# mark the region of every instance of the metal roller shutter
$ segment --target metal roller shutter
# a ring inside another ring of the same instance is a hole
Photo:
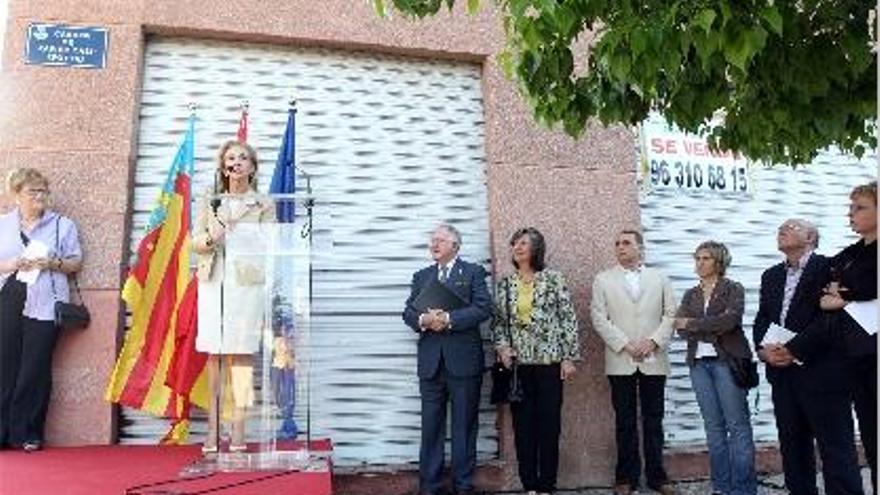
[[[316,259],[314,277],[312,419],[313,435],[335,440],[337,465],[396,464],[418,460],[420,406],[415,368],[416,336],[399,319],[412,272],[428,263],[426,241],[433,225],[447,219],[464,232],[462,255],[486,263],[490,255],[484,167],[484,126],[479,65],[336,51],[172,38],[149,38],[146,48],[135,181],[132,250],[140,238],[149,212],[183,132],[189,101],[197,103],[195,194],[210,188],[216,151],[222,141],[235,137],[240,102],[250,101],[250,142],[258,150],[260,190],[267,190],[286,120],[289,98],[297,97],[297,165],[310,174],[316,200],[316,249],[323,254]],[[155,443],[167,424],[129,409],[123,409],[120,436],[121,443]],[[486,459],[497,452],[494,410],[484,399],[480,417],[479,457]],[[194,425],[195,440],[200,440],[204,425]]]
[[[861,160],[833,150],[822,152],[812,164],[794,170],[786,166],[769,167],[751,165],[749,175],[751,194],[736,194],[706,191],[651,190],[642,176],[641,219],[644,231],[646,264],[663,270],[670,276],[679,300],[686,290],[697,283],[692,256],[693,251],[700,242],[711,239],[723,242],[730,248],[733,260],[727,276],[742,283],[746,290],[746,308],[743,322],[746,334],[751,340],[752,322],[757,311],[761,273],[783,259],[776,246],[776,229],[787,218],[802,218],[816,223],[820,232],[819,254],[832,255],[858,238],[849,228],[846,216],[851,188],[874,179],[876,156],[865,156]],[[676,337],[671,344],[672,373],[667,382],[665,431],[667,444],[682,446],[706,443],[703,426],[685,362],[685,341]],[[760,387],[749,394],[755,442],[777,442],[770,386],[763,376],[763,366],[758,366],[762,377]],[[761,395],[755,408],[756,394]]]

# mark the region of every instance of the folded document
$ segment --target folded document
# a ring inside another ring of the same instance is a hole
[[[760,344],[762,346],[770,344],[784,344],[788,342],[798,334],[775,323],[771,323],[765,335]],[[804,364],[798,360],[794,360],[794,364],[801,365]]]
[[[760,345],[775,344],[785,344],[798,334],[790,330],[775,323],[771,323],[760,344]]]
[[[878,308],[877,299],[869,301],[854,301],[847,303],[844,309],[862,328],[866,332],[870,335],[876,335],[878,328]]]

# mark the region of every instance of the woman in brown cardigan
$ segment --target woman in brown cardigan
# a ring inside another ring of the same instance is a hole
[[[692,383],[703,419],[709,453],[713,493],[735,495],[756,495],[757,485],[754,463],[754,446],[747,399],[747,390],[738,386],[734,381],[728,362],[729,358],[751,358],[751,350],[742,328],[742,320],[744,305],[744,290],[742,285],[725,277],[725,273],[731,262],[731,257],[725,245],[714,241],[708,241],[699,245],[695,252],[695,270],[700,279],[699,284],[685,292],[674,325],[680,335],[687,339],[687,359]]]

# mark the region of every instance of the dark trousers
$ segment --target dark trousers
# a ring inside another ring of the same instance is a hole
[[[9,278],[0,292],[0,444],[20,444],[27,441],[42,441],[52,382],[51,365],[58,332],[53,322],[36,320],[21,316],[27,291],[23,283]]]
[[[817,495],[814,438],[822,460],[822,469],[826,493],[830,495],[850,495],[863,493],[855,446],[851,408],[846,389],[842,387],[838,390],[818,390],[808,387],[800,370],[793,369],[780,371],[772,386],[772,397],[782,457],[786,487],[792,495]]]
[[[869,354],[869,355],[851,358],[851,376],[850,381],[854,406],[859,425],[859,431],[864,452],[870,468],[872,484],[876,495],[877,491],[877,392],[877,354]]]
[[[11,417],[11,409],[21,361],[21,354],[23,334],[22,313],[26,296],[26,289],[23,283],[16,280],[11,274],[0,291],[0,447],[10,443]]]
[[[664,394],[666,377],[662,375],[646,375],[638,371],[631,375],[608,375],[611,387],[612,403],[615,413],[616,438],[617,448],[616,482],[628,484],[634,488],[640,486],[641,463],[637,422],[639,412],[641,408],[642,427],[646,477],[649,487],[657,487],[667,482],[668,478],[662,463],[662,450],[664,440],[662,422],[664,414]]]
[[[481,375],[462,377],[452,377],[447,374],[442,361],[436,375],[429,379],[420,379],[421,411],[420,486],[421,493],[434,494],[441,492],[446,434],[446,423],[447,403],[451,401],[451,429],[453,486],[456,491],[473,490],[473,476],[476,464],[476,446],[479,398],[482,379]]]
[[[561,428],[561,408],[563,400],[563,383],[560,377],[560,364],[549,365],[520,365],[517,370],[523,389],[523,401],[511,404],[519,475],[524,490],[550,493],[555,490],[556,486],[559,457],[559,440]]]

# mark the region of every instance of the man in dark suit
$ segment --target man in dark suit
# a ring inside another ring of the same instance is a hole
[[[786,257],[785,261],[766,270],[762,275],[759,309],[754,322],[754,342],[759,356],[766,364],[766,375],[772,386],[772,396],[787,489],[794,495],[817,495],[814,441],[818,446],[821,458],[825,489],[827,494],[863,494],[857,460],[850,403],[847,397],[844,356],[840,349],[828,344],[822,328],[823,318],[819,303],[826,280],[827,258],[813,252],[818,243],[818,231],[811,223],[791,218],[781,225],[777,236],[778,248]],[[773,323],[797,334],[790,340],[761,343]]]
[[[436,263],[416,272],[413,276],[410,295],[403,313],[405,323],[419,334],[417,372],[419,378],[421,401],[420,494],[435,495],[441,493],[446,431],[447,401],[451,402],[452,454],[453,492],[460,495],[473,493],[473,475],[476,463],[476,446],[478,410],[484,360],[479,324],[492,317],[491,300],[486,283],[487,273],[481,266],[461,260],[458,255],[462,237],[452,225],[442,224],[435,229],[430,239],[430,253]],[[439,308],[430,308],[423,313],[414,308],[414,302],[422,290],[435,280],[442,283],[466,303],[463,307],[449,311]]]

